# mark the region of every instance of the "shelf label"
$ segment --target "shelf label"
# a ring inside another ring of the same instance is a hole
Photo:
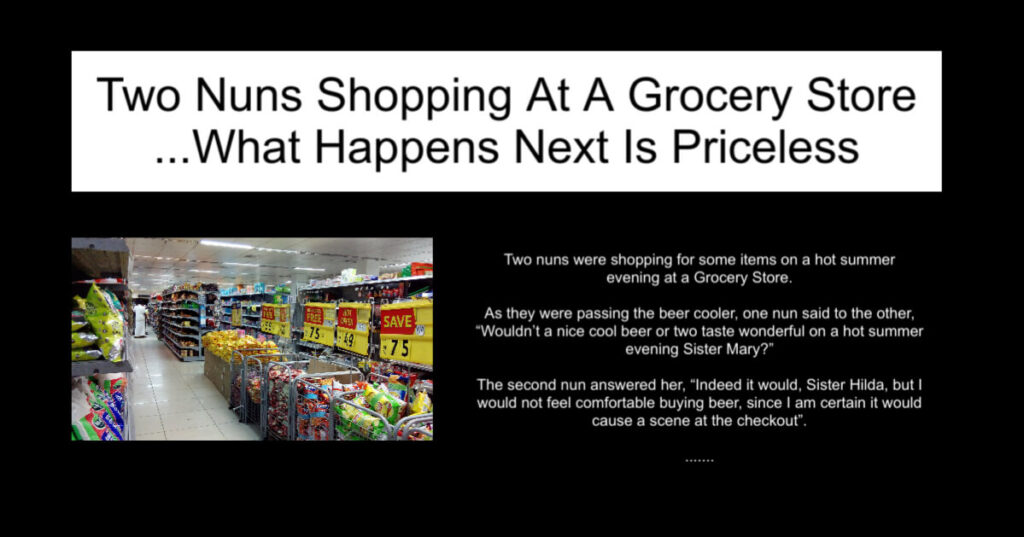
[[[303,331],[303,340],[317,343],[329,346],[334,346],[335,332],[334,327],[326,327],[321,325],[305,324]]]
[[[395,339],[382,337],[380,353],[381,357],[396,360],[412,361],[412,350],[408,339]]]

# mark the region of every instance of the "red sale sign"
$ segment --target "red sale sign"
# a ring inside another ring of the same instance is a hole
[[[324,312],[322,307],[314,307],[306,306],[304,310],[304,321],[307,323],[322,325],[324,320]]]
[[[413,335],[415,330],[415,318],[414,309],[408,307],[407,309],[385,310],[381,310],[381,334],[392,334]]]
[[[276,308],[270,306],[262,306],[262,319],[264,320],[275,321],[275,315],[274,313]]]
[[[357,310],[354,308],[339,308],[338,313],[338,327],[349,329],[356,329],[357,321]]]

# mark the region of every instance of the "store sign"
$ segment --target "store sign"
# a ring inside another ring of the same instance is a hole
[[[381,311],[381,334],[390,334],[413,335],[415,332],[415,316],[413,307],[404,309],[386,310]]]
[[[261,331],[267,333],[277,335],[286,338],[290,338],[290,324],[287,320],[287,306],[267,303],[262,305],[261,322]]]
[[[336,306],[332,304],[321,303],[319,304],[308,304],[304,306],[304,315],[303,340],[317,343],[328,346],[334,346],[335,340],[335,329],[337,322]]]
[[[338,313],[338,327],[349,329],[356,329],[357,321],[357,310],[354,308],[339,308]]]

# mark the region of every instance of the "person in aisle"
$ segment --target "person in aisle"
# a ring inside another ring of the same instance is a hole
[[[137,338],[146,336],[146,325],[147,309],[145,305],[138,301],[137,300],[133,309],[135,321],[135,337]]]

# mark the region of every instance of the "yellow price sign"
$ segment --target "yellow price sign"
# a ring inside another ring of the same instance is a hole
[[[274,322],[269,320],[263,319],[261,322],[261,331],[264,332],[273,334],[278,333]]]
[[[381,343],[380,355],[385,358],[396,360],[412,361],[412,348],[409,339],[398,339],[382,338]]]
[[[308,323],[304,325],[303,332],[303,340],[318,343],[323,345],[332,346],[334,345],[335,335],[335,328],[311,324]]]

